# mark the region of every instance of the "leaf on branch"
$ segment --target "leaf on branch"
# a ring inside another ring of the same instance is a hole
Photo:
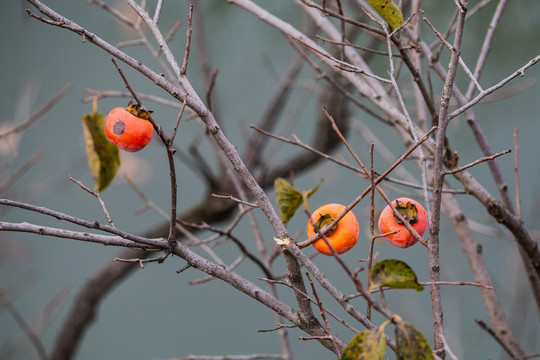
[[[391,321],[386,321],[378,328],[365,330],[357,334],[349,343],[345,348],[340,360],[382,360],[385,353],[386,340],[384,334],[384,328]]]
[[[421,332],[419,331],[411,324],[403,320],[399,315],[393,315],[392,319],[395,325],[395,333],[397,349],[396,350],[396,354],[399,359],[408,360],[434,360],[431,348],[429,344]]]
[[[410,288],[419,291],[423,291],[423,286],[418,283],[416,274],[404,261],[390,259],[381,261],[374,265],[370,274],[370,279],[369,292],[383,287],[398,288]]]
[[[307,199],[316,192],[323,182],[322,178],[317,186],[309,190],[299,190],[295,188],[286,180],[280,177],[277,177],[274,182],[274,189],[276,193],[276,200],[280,210],[281,218],[284,223],[288,223],[295,213],[298,208],[303,204],[309,210]]]
[[[96,191],[102,191],[108,186],[115,176],[120,164],[119,148],[107,140],[104,130],[105,116],[97,111],[97,106],[94,106],[94,110],[92,113],[83,115],[82,123],[88,161],[94,180],[94,187]]]
[[[375,11],[394,29],[400,27],[404,22],[403,15],[400,8],[391,0],[368,0],[368,1]]]

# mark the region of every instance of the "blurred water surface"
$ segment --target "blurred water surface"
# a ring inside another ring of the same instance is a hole
[[[124,91],[124,86],[107,54],[72,33],[29,18],[24,9],[30,6],[23,1],[4,1],[0,12],[1,76],[0,99],[2,110],[0,125],[22,120],[69,83],[73,88],[66,97],[22,135],[17,153],[2,147],[0,156],[17,168],[38,151],[43,151],[40,161],[9,190],[6,196],[84,218],[106,222],[98,202],[67,179],[69,175],[91,186],[92,179],[87,166],[81,128],[81,116],[91,111],[91,104],[83,104],[84,89]],[[275,327],[272,316],[264,307],[217,280],[191,287],[187,282],[204,276],[193,270],[175,274],[185,263],[173,257],[161,265],[151,264],[133,274],[101,303],[98,321],[90,328],[76,359],[142,359],[180,357],[190,354],[225,354],[274,353],[280,351],[276,334],[256,331]],[[231,141],[242,150],[247,127],[259,119],[293,53],[282,35],[246,12],[222,1],[201,2],[212,67],[220,70],[215,87],[221,120]],[[60,291],[67,292],[48,319],[41,335],[45,347],[50,350],[72,301],[84,281],[115,257],[119,249],[61,239],[0,232],[0,282],[28,323],[35,324],[49,301]],[[522,217],[530,230],[538,229],[540,190],[540,149],[537,138],[540,131],[538,111],[540,70],[537,65],[508,87],[527,86],[526,90],[498,101],[487,101],[474,109],[495,152],[511,148],[513,128],[519,128]],[[499,295],[516,334],[528,353],[539,353],[539,314],[533,303],[513,241],[477,234]],[[495,83],[539,53],[538,35],[540,27],[535,14],[540,13],[540,3],[536,0],[509,1],[481,82],[485,88]],[[442,291],[448,342],[459,358],[504,358],[498,345],[472,321],[476,318],[487,320],[477,288],[445,287]],[[135,214],[145,203],[120,179],[102,194],[117,227],[138,234],[163,221],[152,211]],[[311,188],[324,176],[325,184],[312,199],[312,207],[329,201],[347,203],[368,184],[326,162],[297,179],[298,187]],[[166,209],[168,205],[168,169],[162,146],[156,140],[148,149],[122,161],[136,163],[138,185],[152,201]],[[97,6],[87,6],[84,1],[56,1],[47,1],[48,5],[113,44],[135,35]],[[432,342],[429,290],[404,296],[398,293],[386,295],[391,309],[412,321]],[[441,259],[443,280],[474,280],[451,225],[443,218],[441,238]],[[17,359],[35,359],[35,353],[6,309],[0,311],[0,358],[15,346]],[[307,104],[305,110],[288,109],[286,115],[295,121],[278,131],[294,133],[308,142],[314,131],[307,125],[319,110],[316,96],[308,86],[297,95]],[[463,57],[472,68],[494,7],[495,1],[467,24]],[[455,119],[448,133],[464,164],[483,156],[463,119]],[[179,207],[185,211],[205,195],[198,176],[179,161]],[[429,278],[425,251],[400,251],[380,242],[378,249],[381,258],[399,258],[411,264],[423,282]],[[196,121],[182,123],[177,141],[183,151],[197,143],[202,154],[212,151]],[[296,359],[328,359],[333,355],[314,343],[296,340],[303,333],[290,329],[291,341]],[[26,221],[44,225],[73,227],[34,213],[2,208],[0,216],[7,221]],[[160,23],[165,33],[179,19],[186,20],[188,2],[166,2]],[[279,16],[299,26],[303,14],[289,1],[259,2]],[[444,30],[454,2],[426,2],[424,9],[435,25]],[[120,63],[135,90],[165,97],[163,90]],[[461,204],[472,220],[498,227],[475,200],[460,197]],[[200,58],[194,43],[188,73],[195,88],[203,94],[206,86],[200,71]],[[317,257],[315,262],[328,271],[328,278],[352,292],[341,269],[327,258]],[[176,118],[177,110],[155,104],[155,115],[169,131]],[[367,163],[369,144],[359,133],[351,133],[350,142]],[[485,164],[470,171],[495,195],[496,189]],[[498,161],[514,194],[513,160],[511,154]],[[364,235],[355,251],[343,257],[352,264],[367,253],[368,241]],[[258,270],[246,262],[237,270],[264,288]],[[155,61],[139,46],[126,51],[157,69]],[[173,43],[172,50],[181,60],[185,33],[182,28]],[[125,104],[125,100],[105,99],[99,102],[100,112]],[[296,150],[284,145],[275,145],[274,163]],[[374,121],[363,122],[382,140],[388,128]],[[252,238],[248,224],[241,224],[234,234],[247,241]],[[304,219],[299,216],[288,225],[292,235],[303,230]],[[261,215],[256,215],[270,245],[273,234]],[[232,246],[223,249],[223,260],[233,262],[237,250]],[[335,330],[346,340],[354,334],[335,325]],[[399,144],[386,144],[398,156],[403,150]],[[280,295],[291,300],[289,290],[281,288]],[[368,205],[361,205],[356,215],[364,215]],[[365,115],[353,112],[355,119],[364,121]],[[210,154],[206,160],[214,167],[216,159]],[[379,170],[388,166],[378,157]],[[360,310],[366,305],[356,300]],[[337,316],[347,316],[337,309]],[[321,294],[333,306],[333,301]]]

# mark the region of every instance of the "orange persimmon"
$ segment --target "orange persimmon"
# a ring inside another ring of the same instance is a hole
[[[378,222],[378,227],[381,234],[393,232],[399,230],[397,233],[385,236],[388,241],[395,246],[402,248],[406,248],[415,244],[417,240],[410,232],[403,223],[394,213],[391,207],[387,205],[380,214]],[[406,197],[402,197],[391,202],[404,218],[417,231],[420,236],[424,234],[428,227],[429,222],[426,211],[421,204],[416,201]]]
[[[130,103],[127,108],[119,107],[113,109],[108,115],[105,122],[105,133],[109,141],[113,143],[123,150],[130,152],[135,152],[144,148],[150,141],[153,135],[154,129],[152,124],[148,119],[151,113],[147,111],[141,111],[139,107]]]
[[[357,219],[353,212],[349,211],[336,225],[336,226],[328,231],[325,236],[332,248],[339,254],[349,251],[357,242],[359,234],[359,227]],[[320,229],[329,224],[346,208],[343,204],[330,203],[320,207],[312,213],[311,220],[307,224],[307,236],[310,238],[317,233],[314,228],[313,223]],[[313,243],[314,248],[322,254],[332,256],[332,251],[323,239],[319,239]]]

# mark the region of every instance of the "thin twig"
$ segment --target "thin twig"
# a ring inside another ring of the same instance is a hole
[[[467,286],[471,286],[480,287],[491,290],[494,290],[494,287],[491,285],[487,285],[480,283],[476,282],[460,281],[438,281],[436,282],[419,282],[419,284],[423,286],[438,285],[450,285]]]
[[[309,274],[309,272],[305,272],[312,289],[312,292],[315,298],[316,303],[319,308],[319,312],[324,322],[327,333],[329,334],[331,333],[331,329],[330,324],[326,316],[326,314],[324,310],[323,304],[317,293],[314,283]],[[334,345],[334,352],[339,360],[340,356],[340,353],[337,347],[337,346],[333,340],[333,338],[330,338]]]
[[[69,180],[75,183],[81,187],[84,190],[89,193],[97,199],[100,204],[109,224],[113,227],[115,227],[114,223],[107,209],[105,204],[100,195],[98,191],[95,191],[87,187],[81,182],[73,178],[69,174]]]
[[[514,168],[515,190],[515,197],[516,215],[518,219],[521,219],[521,199],[520,195],[519,174],[519,149],[518,134],[518,130],[519,129],[515,128],[513,133],[514,153]]]
[[[328,309],[323,306],[322,311],[327,314],[329,315],[344,326],[350,330],[355,333],[356,333],[360,332]],[[286,286],[292,289],[294,288],[292,284],[288,281],[282,281],[273,279],[263,278],[259,278],[260,280],[265,281],[271,284],[278,284]],[[305,298],[312,302],[313,304],[317,305],[317,304],[316,300],[309,297],[309,295],[304,293]]]
[[[270,278],[274,277],[273,276],[270,269],[256,256],[235,236],[231,233],[234,226],[231,225],[227,230],[222,230],[218,228],[205,224],[198,225],[192,224],[199,229],[204,230],[208,230],[221,235],[225,236],[235,243],[238,247],[241,253],[251,260],[255,264],[263,271],[266,277]],[[242,215],[250,211],[253,208],[249,207],[243,210]]]
[[[232,271],[238,267],[246,258],[245,254],[240,254],[235,260],[228,265],[224,263],[218,262],[215,263],[220,263],[220,265],[225,267],[229,270]],[[198,285],[206,283],[212,281],[216,279],[214,276],[210,275],[206,275],[206,276],[197,279],[191,280],[189,281],[189,285]],[[179,273],[183,271],[183,269],[181,269],[176,272]]]
[[[442,44],[450,50],[453,51],[453,47],[440,33],[429,20],[425,15],[425,13],[422,9],[421,11],[423,19],[428,25],[439,39]],[[475,85],[477,89],[481,92],[483,91],[482,87],[479,83],[477,79],[474,74],[473,74],[465,63],[462,57],[460,55],[459,59],[459,63],[465,72],[469,77],[471,79],[471,83]]]
[[[169,140],[169,146],[172,146],[177,133],[178,127],[185,110],[186,106],[186,101],[184,100],[183,104],[182,102],[182,107],[180,112],[178,116],[177,115],[177,120],[174,127]]]
[[[25,203],[6,199],[0,199],[0,205],[15,207],[38,213],[52,217],[62,221],[67,221],[71,223],[91,229],[95,229],[113,234],[118,238],[129,240],[129,245],[133,247],[132,242],[135,243],[151,245],[158,248],[161,247],[157,245],[164,239],[155,238],[153,239],[130,234],[108,225],[104,225],[96,221],[90,221],[82,219],[44,207],[41,207]],[[30,232],[35,232],[39,234],[39,225],[34,228],[29,228]],[[16,231],[25,231],[24,226],[19,226]],[[90,237],[93,234],[83,233]],[[81,238],[85,239],[84,234]],[[77,234],[77,240],[79,237]]]
[[[386,52],[368,48],[358,45],[347,42],[339,41],[335,41],[331,39],[326,38],[316,34],[316,38],[320,39],[321,41],[330,43],[335,45],[344,46],[348,46],[356,49],[375,54],[379,55],[388,56],[388,53]],[[400,56],[399,54],[398,57]]]
[[[112,15],[118,20],[131,28],[134,28],[135,26],[132,21],[128,18],[120,11],[99,0],[90,0],[86,3],[90,5],[94,4],[100,7],[111,14]]]
[[[369,32],[380,35],[380,36],[384,36],[384,33],[379,29],[370,25],[357,21],[351,18],[335,12],[331,11],[327,8],[324,8],[317,4],[313,2],[305,0],[299,0],[304,4],[309,7],[319,10],[322,14],[318,15],[329,15],[337,19],[344,21],[353,25],[361,29],[367,30]]]
[[[375,240],[376,240],[374,227],[375,227],[374,221],[375,215],[375,185],[374,181],[375,177],[374,172],[374,144],[375,143],[371,142],[370,147],[370,180],[371,178],[370,196],[369,226],[370,241],[367,265],[368,267],[368,289],[371,284],[371,279],[370,275],[373,263],[373,256]],[[366,315],[368,319],[371,319],[371,304],[368,302],[367,304]]]
[[[490,156],[486,156],[476,160],[470,163],[454,169],[444,171],[444,175],[454,174],[465,170],[479,164],[483,162],[490,161],[498,157],[506,154],[511,152],[513,150],[510,149],[503,151]]]
[[[525,71],[536,64],[540,61],[540,55],[539,55],[528,61],[525,65],[515,71],[511,74],[500,81],[496,84],[482,91],[475,97],[469,101],[465,103],[460,107],[452,112],[453,113],[448,114],[448,118],[452,119],[458,116],[468,110],[479,102],[488,95],[501,88],[509,82],[519,76],[524,76]]]
[[[71,90],[72,86],[68,84],[58,93],[41,108],[36,111],[30,115],[27,119],[23,121],[18,125],[4,133],[0,134],[0,139],[1,139],[10,135],[22,132],[24,130],[33,124],[37,120],[50,110]]]
[[[154,262],[163,263],[164,261],[169,255],[167,251],[164,251],[163,255],[159,257],[153,258],[135,258],[127,259],[116,257],[112,260],[115,261],[126,263],[138,263],[141,269],[144,269],[144,263],[150,262]]]
[[[163,5],[163,0],[158,0],[155,10],[153,20],[155,24],[159,23],[159,21]]]
[[[298,327],[296,325],[278,324],[277,323],[277,327],[270,329],[260,329],[256,331],[259,333],[273,332],[284,328],[294,328]]]
[[[490,290],[494,290],[494,287],[491,285],[486,285],[478,282],[458,281],[441,281],[433,282],[417,282],[423,286],[439,285],[452,286],[469,286],[478,287]],[[390,291],[394,289],[386,286],[381,288],[371,290],[371,293],[375,293],[379,292],[383,290],[386,291]],[[355,298],[360,297],[363,295],[360,293],[354,293],[356,294],[346,295],[347,300]],[[398,290],[397,288],[393,290]]]
[[[215,88],[216,79],[219,73],[219,69],[218,71],[217,69],[212,72],[212,75],[208,84],[206,91],[206,97],[208,105],[209,110],[213,111],[214,110],[214,104],[212,100],[213,96],[212,96],[214,88]]]
[[[474,71],[473,78],[479,80],[487,60],[488,55],[490,51],[492,42],[493,42],[495,32],[498,26],[500,18],[501,18],[507,3],[507,0],[500,0],[494,12],[491,20],[488,26],[479,55],[478,55]],[[467,90],[465,93],[466,98],[470,99],[474,93],[475,86],[475,82],[471,81]]]
[[[257,204],[242,200],[235,197],[231,195],[221,195],[212,193],[212,194],[209,195],[216,198],[225,199],[229,199],[252,208],[255,208],[260,207]]]
[[[194,6],[190,4],[190,7],[188,17],[188,24],[186,37],[186,41],[184,57],[182,66],[180,72],[180,76],[185,76],[187,71],[188,62],[191,44],[192,24],[192,18]]]
[[[175,75],[180,81],[181,86],[188,92],[190,90],[190,86],[185,86],[187,85],[185,81],[181,80],[181,70],[165,39],[159,29],[156,23],[151,19],[146,11],[138,4],[133,0],[128,0],[128,4],[132,7],[142,20],[147,24],[158,43],[160,48],[173,70]]]
[[[100,99],[112,97],[125,98],[129,99],[132,98],[132,94],[129,92],[106,90],[93,90],[88,88],[83,91],[91,96],[82,99],[81,102],[84,103],[88,103],[94,101],[94,98]],[[167,106],[180,110],[183,106],[182,102],[168,100],[154,95],[138,93],[139,99],[150,101]],[[196,116],[191,109],[187,109],[190,113],[190,118]]]
[[[515,359],[516,355],[513,353],[511,349],[506,346],[505,342],[501,339],[499,337],[494,330],[489,327],[484,321],[475,318],[475,322],[484,330],[494,338],[497,342],[511,358],[511,359]]]
[[[0,231],[6,231],[30,233],[44,236],[48,236],[73,240],[96,243],[104,245],[134,248],[138,248],[148,250],[155,250],[163,248],[163,239],[144,239],[138,242],[117,236],[113,236],[97,234],[91,234],[87,232],[74,231],[51,227],[38,225],[25,222],[17,223],[0,221]]]
[[[29,159],[19,168],[5,180],[0,184],[0,194],[4,193],[7,190],[15,183],[35,165],[40,159],[44,151],[40,149]]]

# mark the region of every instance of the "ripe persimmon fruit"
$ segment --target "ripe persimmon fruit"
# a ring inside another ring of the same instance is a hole
[[[403,223],[394,213],[391,207],[387,205],[380,214],[378,222],[379,231],[383,234],[392,232],[399,230],[397,233],[385,236],[388,241],[395,246],[402,248],[406,248],[415,244],[417,240],[410,232]],[[426,211],[422,205],[413,199],[403,197],[392,201],[392,204],[417,232],[421,237],[426,231],[429,223]]]
[[[154,130],[152,123],[148,120],[151,112],[141,109],[138,105],[134,105],[130,102],[127,108],[120,107],[114,108],[108,115],[105,122],[105,133],[109,141],[113,143],[123,150],[130,152],[135,152],[141,150],[149,143],[152,138]]]
[[[330,245],[334,249],[336,253],[341,254],[350,250],[357,242],[359,234],[359,227],[357,219],[353,212],[349,210],[339,221],[334,228],[330,229],[326,234],[324,234]],[[307,224],[307,236],[310,238],[318,233],[314,230],[313,222],[320,229],[329,224],[336,218],[337,218],[346,207],[343,205],[334,203],[330,203],[320,207],[312,213],[311,220]],[[332,256],[332,252],[326,242],[321,238],[313,243],[314,248],[321,253],[328,256]]]

